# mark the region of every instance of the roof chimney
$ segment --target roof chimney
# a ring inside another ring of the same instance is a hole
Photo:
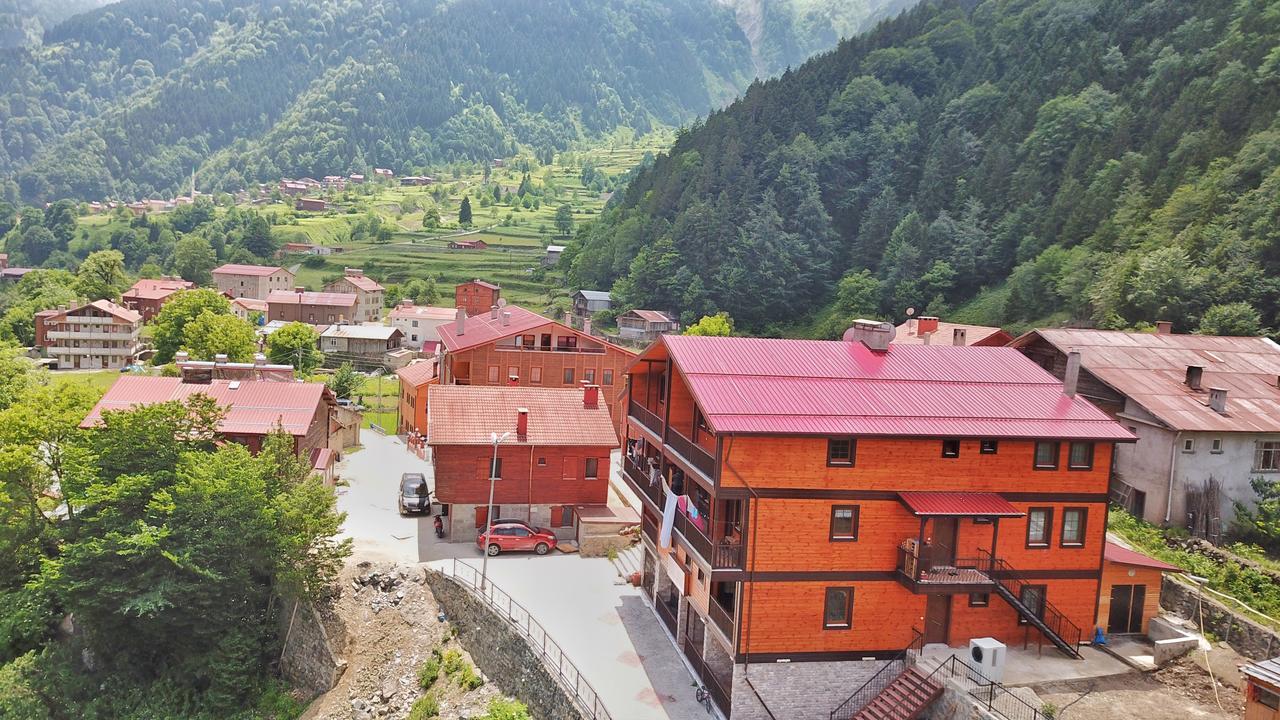
[[[952,344],[955,346],[967,346],[967,330],[964,328],[955,328],[953,331]]]
[[[455,321],[455,331],[458,336],[464,335],[467,316],[466,312],[464,308],[459,307],[456,312]]]
[[[599,386],[592,384],[584,384],[583,388],[584,392],[583,399],[583,405],[585,409],[594,409],[598,407],[599,397]]]
[[[1204,369],[1203,366],[1190,365],[1186,367],[1185,383],[1191,390],[1200,391],[1201,387]]]
[[[228,355],[224,353],[216,353],[215,356],[215,364],[226,364],[228,361]]]
[[[1165,335],[1172,334],[1172,329],[1173,323],[1170,321],[1156,321],[1157,334]]]
[[[1076,395],[1081,364],[1081,355],[1079,351],[1071,350],[1067,355],[1067,361],[1063,381],[1063,391],[1066,396],[1073,397]]]
[[[266,365],[267,361],[267,357],[262,353],[255,353],[254,358],[254,365],[258,367]]]
[[[301,294],[305,292],[306,292],[306,288],[302,286],[295,286],[294,290],[296,294]]]
[[[917,328],[917,335],[923,335],[936,332],[939,326],[939,318],[935,316],[922,316],[918,319]]]
[[[175,363],[180,364],[184,363],[189,361],[190,357],[189,353],[184,350],[175,353],[174,358]]]
[[[510,323],[511,315],[510,311],[501,311],[501,326],[508,326]]]
[[[517,420],[516,433],[518,438],[523,439],[527,438],[528,432],[528,426],[529,410],[526,408],[517,408]]]
[[[1209,390],[1209,406],[1216,412],[1220,414],[1226,414],[1227,397],[1228,393],[1227,389],[1221,388],[1211,388]]]
[[[591,325],[591,318],[587,318],[583,320],[583,325],[582,332],[585,334],[590,335],[592,326]]]
[[[361,268],[344,268],[344,275],[350,277],[356,277],[363,276],[363,272]]]
[[[873,320],[857,319],[852,326],[843,334],[843,340],[847,342],[861,342],[869,349],[875,352],[884,352],[888,351],[890,343],[894,336],[896,329],[891,323],[881,323]]]
[[[490,310],[490,319],[498,319],[499,308],[496,304],[495,305],[491,305]]]

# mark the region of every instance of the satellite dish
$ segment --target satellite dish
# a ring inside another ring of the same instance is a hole
[[[497,301],[497,305],[501,308],[505,307],[507,304],[507,300],[503,298],[501,298]]]
[[[916,311],[914,307],[908,307],[905,312],[908,317],[910,317],[914,315]]]

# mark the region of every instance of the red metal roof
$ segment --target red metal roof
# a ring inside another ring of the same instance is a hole
[[[648,322],[655,323],[666,323],[675,322],[672,318],[659,311],[652,310],[634,309],[625,314],[633,314],[637,317]]]
[[[1168,571],[1180,571],[1182,569],[1133,550],[1124,547],[1112,541],[1107,541],[1104,550],[1104,557],[1106,561],[1129,565],[1148,567]]]
[[[473,279],[459,284],[462,285],[475,285],[486,288],[496,290],[500,289],[500,286],[489,282],[478,279]]]
[[[348,293],[318,292],[301,292],[282,290],[277,290],[269,293],[266,300],[268,304],[291,304],[329,306],[355,306],[359,298],[356,294]]]
[[[997,493],[969,492],[947,492],[922,491],[918,492],[900,492],[899,497],[912,513],[918,516],[1019,517],[1025,515]]]
[[[516,305],[506,305],[500,309],[499,318],[492,318],[489,312],[465,319],[464,335],[458,335],[456,331],[457,321],[437,325],[437,331],[443,343],[448,351],[458,351],[475,347],[551,324],[555,322]],[[502,325],[501,310],[511,314],[507,325]]]
[[[859,342],[706,337],[666,335],[644,354],[660,355],[665,348],[686,380],[697,404],[717,433],[900,435],[1087,439],[1132,441],[1134,436],[1083,398],[1063,395],[1061,382],[1012,348],[894,345],[886,352],[873,352]]]
[[[218,428],[220,432],[231,434],[267,434],[278,424],[295,437],[305,435],[317,412],[333,399],[322,383],[307,383],[242,380],[238,381],[214,380],[209,384],[183,383],[180,378],[123,375],[115,382],[80,425],[84,429],[98,424],[104,410],[127,410],[135,406],[182,400],[194,394],[206,394],[227,412]]]
[[[212,274],[224,274],[266,276],[279,272],[282,268],[275,266],[262,266],[242,264],[225,264],[212,270]]]
[[[194,283],[185,280],[161,279],[141,279],[122,294],[123,298],[152,299],[163,299],[180,290],[194,288]]]
[[[989,345],[1003,345],[1014,338],[998,327],[963,324],[938,321],[936,330],[930,334],[929,344],[944,345],[953,345],[953,334],[956,329],[962,329],[966,331],[965,345],[974,345],[981,343]],[[918,319],[913,319],[897,326],[896,336],[892,342],[896,344],[925,344],[926,336],[918,333]]]
[[[428,445],[491,445],[490,433],[512,433],[503,444],[518,445],[618,447],[619,442],[602,393],[598,393],[596,408],[584,408],[584,390],[514,386],[462,386],[446,385],[431,389],[428,410]],[[527,435],[523,439],[516,436],[517,411],[520,407],[529,410]]]
[[[340,280],[346,280],[353,286],[361,290],[369,292],[385,290],[376,280],[365,275],[346,275]]]

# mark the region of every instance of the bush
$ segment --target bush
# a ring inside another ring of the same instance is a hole
[[[516,700],[510,699],[496,698],[490,702],[485,715],[477,720],[533,720],[527,706]]]
[[[413,703],[406,720],[425,720],[439,716],[439,702],[435,695],[429,693],[421,697]]]
[[[477,689],[484,684],[484,680],[476,671],[472,665],[466,663],[459,672],[457,680],[459,687],[469,691]]]
[[[449,649],[443,653],[443,666],[446,676],[452,676],[459,671],[465,666],[465,661],[459,651],[455,649]]]
[[[434,657],[429,659],[419,668],[418,675],[418,681],[420,686],[424,689],[428,689],[435,683],[438,678],[440,670],[440,661]]]

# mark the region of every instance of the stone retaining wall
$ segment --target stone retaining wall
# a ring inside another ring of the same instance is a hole
[[[1161,587],[1161,604],[1163,608],[1180,617],[1196,623],[1200,628],[1202,633],[1207,631],[1228,644],[1239,653],[1254,660],[1265,660],[1280,654],[1280,635],[1238,614],[1208,594],[1202,594],[1198,588],[1188,586],[1165,575]]]
[[[732,699],[733,720],[828,720],[832,709],[879,671],[886,662],[877,660],[855,661],[832,662],[754,663],[747,667],[741,664],[733,666]],[[767,704],[772,715],[761,706],[761,699]]]
[[[325,693],[337,684],[347,666],[346,661],[339,658],[329,634],[314,607],[309,603],[286,600],[279,615],[279,631],[283,644],[280,666],[280,673],[295,689],[303,693],[308,700]]]
[[[458,638],[486,677],[506,694],[517,698],[528,706],[533,716],[542,720],[586,720],[521,634],[515,630],[508,620],[494,612],[468,591],[437,571],[427,571],[426,580],[437,602],[459,631]],[[623,720],[620,714],[615,720]]]

